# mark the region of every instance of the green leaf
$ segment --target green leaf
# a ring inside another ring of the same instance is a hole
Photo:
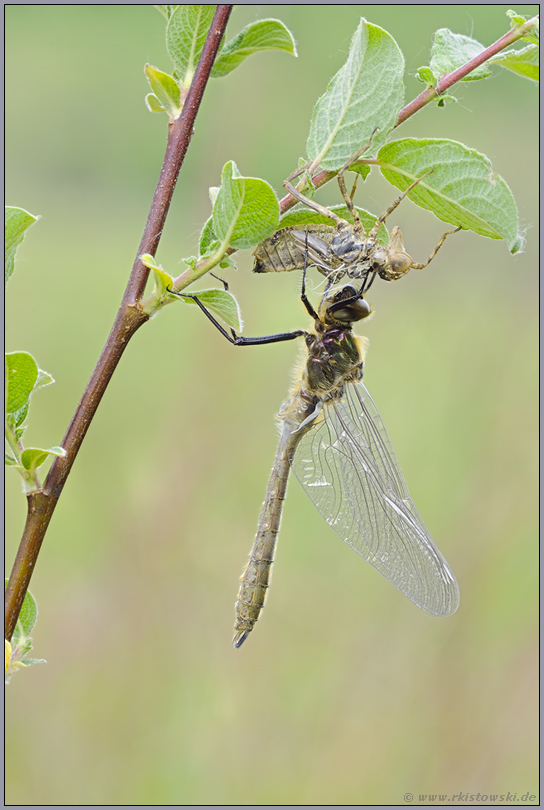
[[[182,258],[182,261],[188,266],[192,269],[195,270],[198,262],[198,257],[194,256],[188,256],[190,257],[186,257]]]
[[[5,284],[13,272],[16,251],[23,240],[27,229],[35,222],[39,219],[23,209],[15,207],[5,206]]]
[[[154,257],[149,254],[141,254],[140,259],[144,265],[153,271],[155,283],[155,289],[152,294],[154,296],[159,296],[163,294],[172,287],[174,282],[173,277],[168,274],[160,265],[156,264]]]
[[[282,50],[297,56],[296,47],[292,34],[281,21],[273,19],[264,19],[249,24],[235,37],[224,46],[213,66],[211,73],[211,77],[223,77],[232,71],[248,57],[258,51],[269,50]]]
[[[407,138],[384,145],[378,155],[378,160],[386,165],[381,166],[381,172],[388,181],[403,191],[413,182],[432,169],[432,173],[419,182],[409,194],[409,198],[419,206],[431,211],[441,220],[490,238],[506,240],[513,253],[521,246],[521,238],[518,230],[517,209],[511,192],[504,180],[493,172],[491,164],[487,157],[455,141],[444,139],[421,139]]]
[[[31,666],[36,664],[47,663],[47,659],[43,659],[27,658],[25,657],[22,662],[23,666],[26,667]]]
[[[237,265],[232,256],[226,254],[221,260],[219,264],[219,268],[226,269],[230,267],[237,269]]]
[[[212,209],[215,204],[215,202],[220,189],[220,187],[209,187],[209,196],[212,207]]]
[[[32,638],[25,636],[23,629],[18,621],[12,639],[13,647],[6,641],[5,674],[5,682],[8,683],[15,672],[32,665],[42,663],[46,663],[45,659],[38,659],[27,657],[27,655],[32,649]]]
[[[420,82],[424,83],[429,87],[435,87],[437,83],[437,79],[433,72],[429,66],[423,66],[418,69],[416,73],[416,77]]]
[[[38,612],[37,604],[35,599],[29,590],[27,590],[22,605],[17,624],[19,625],[20,635],[28,636],[36,623]],[[5,589],[8,583],[8,578],[5,578]]]
[[[213,229],[213,217],[210,217],[205,224],[201,233],[199,247],[199,261],[209,257],[218,252],[221,248],[221,244],[216,235]],[[230,267],[237,268],[236,263],[232,257],[225,253],[218,266],[224,269]],[[217,192],[220,190],[217,187]]]
[[[445,107],[447,103],[457,103],[458,99],[450,94],[442,94],[439,96],[434,98],[433,101],[439,107]]]
[[[234,162],[230,161],[224,166],[222,174],[222,183],[213,208],[213,229],[221,243],[239,249],[249,248],[268,236],[277,229],[279,218],[279,204],[271,186],[261,179],[241,177]]]
[[[332,220],[306,207],[295,207],[280,218],[279,228],[308,224],[320,224],[333,225]],[[362,208],[356,207],[358,213],[364,228],[368,231],[373,227],[378,217]],[[329,209],[345,220],[349,222],[353,221],[348,209],[346,205],[334,205]],[[378,232],[378,242],[384,245],[389,245],[389,235],[387,229],[382,222]]]
[[[489,62],[508,69],[517,74],[537,82],[539,81],[539,46],[531,44],[524,48],[519,50],[514,50],[504,51],[491,58]]]
[[[17,464],[17,463],[16,459],[15,459],[6,452],[5,453],[5,466],[11,466]]]
[[[354,165],[349,168],[349,170],[360,175],[364,182],[371,171],[371,166],[363,164],[358,165]]]
[[[170,5],[154,5],[155,8],[168,20],[174,11],[177,7],[177,5]]]
[[[214,247],[219,247],[219,241],[213,228],[213,217],[210,217],[205,223],[201,232],[199,243],[199,252],[201,257],[203,256],[210,255]]]
[[[162,106],[157,98],[153,93],[150,93],[145,96],[145,102],[147,107],[150,112],[155,113],[159,113],[166,112],[165,108]]]
[[[46,461],[49,455],[53,455],[59,457],[63,457],[67,454],[63,448],[55,446],[46,450],[43,450],[39,448],[28,448],[24,450],[21,455],[21,461],[24,468],[32,473]]]
[[[19,442],[24,434],[26,430],[26,426],[22,427],[20,427],[16,429],[15,434],[15,438],[17,442]]]
[[[195,294],[206,308],[214,312],[229,326],[239,332],[242,327],[240,310],[235,297],[230,292],[214,288],[196,291]],[[191,297],[183,297],[182,300],[187,303],[197,306],[196,302]],[[183,296],[183,293],[178,294]]]
[[[527,19],[525,16],[518,15],[515,11],[511,10],[507,10],[506,15],[511,19],[511,27],[516,27],[525,23]]]
[[[27,403],[38,377],[38,368],[33,356],[25,352],[16,352],[5,355],[5,370],[7,395],[6,400],[6,413],[11,414],[16,413]]]
[[[539,45],[539,20],[535,18],[535,23],[531,30],[524,35],[520,40],[529,42],[533,44]],[[508,10],[506,13],[510,20],[512,29],[525,24],[530,18],[519,15],[514,11]]]
[[[31,592],[27,590],[21,609],[18,621],[27,637],[29,635],[37,620],[38,610],[36,601]]]
[[[179,117],[181,110],[181,101],[180,88],[174,79],[168,74],[146,63],[144,70],[147,79],[153,92],[159,103],[168,113],[171,119]]]
[[[379,131],[374,135],[371,146],[372,153],[382,144],[395,124],[402,105],[404,89],[403,83],[404,59],[395,41],[386,31],[362,19],[352,39],[347,61],[330,82],[324,95],[318,100],[314,110],[307,146],[310,161],[328,170],[338,170],[369,140],[375,127],[379,127]]]
[[[30,402],[27,400],[23,407],[17,411],[8,415],[8,418],[13,427],[17,428],[23,423],[26,418],[28,411]]]
[[[169,15],[168,10],[169,6],[167,5],[154,4],[154,6],[168,21]]]
[[[216,8],[215,5],[184,5],[177,6],[170,17],[166,31],[166,44],[168,52],[182,81],[182,86],[187,89],[191,82],[207,35],[213,19]]]
[[[16,353],[24,355],[22,359],[11,355],[6,355],[6,374],[8,393],[8,401],[6,413],[7,422],[11,428],[16,429],[25,421],[28,412],[30,401],[30,394],[38,388],[54,383],[53,376],[38,368],[36,379],[30,392],[28,388],[34,376],[34,368],[35,362],[31,355],[24,353]],[[27,394],[26,400],[20,409],[8,410],[24,399]],[[22,437],[24,429],[15,430],[17,442]]]
[[[43,387],[54,383],[55,381],[53,377],[47,372],[41,369],[38,369],[38,376],[34,388],[35,390],[39,387]]]
[[[484,50],[484,46],[472,38],[455,33],[446,28],[435,31],[431,52],[431,58],[430,69],[438,81],[442,76],[457,69],[479,54]],[[493,74],[486,65],[481,65],[473,70],[460,81],[472,81],[487,78]]]

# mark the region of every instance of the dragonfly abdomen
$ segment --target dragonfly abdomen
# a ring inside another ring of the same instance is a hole
[[[270,532],[258,532],[250,558],[242,576],[242,579],[235,608],[236,613],[235,634],[233,641],[233,647],[240,647],[258,619],[265,602],[270,577],[278,531]]]
[[[282,415],[283,425],[276,460],[272,469],[255,539],[248,563],[242,576],[242,580],[235,607],[236,618],[234,629],[233,647],[240,647],[253,629],[263,608],[270,580],[280,525],[290,467],[289,460],[305,431],[295,432],[302,418],[301,414],[306,413],[307,403],[295,396],[285,404],[286,410]]]
[[[270,478],[266,497],[262,509],[254,544],[251,552],[249,561],[244,571],[235,608],[236,619],[233,646],[237,648],[241,646],[253,628],[258,619],[265,602],[271,573],[290,467],[289,457],[301,438],[301,434],[293,433],[293,425],[290,420],[285,420],[277,454]]]

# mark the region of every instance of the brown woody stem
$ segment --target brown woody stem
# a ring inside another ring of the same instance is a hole
[[[5,639],[11,639],[44,537],[55,508],[83,440],[118,363],[131,337],[148,319],[139,306],[149,272],[138,257],[145,252],[155,256],[179,173],[192,136],[194,123],[232,8],[232,4],[218,5],[190,87],[180,117],[169,121],[166,152],[148,217],[125,292],[110,334],[65,435],[62,444],[67,456],[54,459],[42,489],[30,493],[27,497],[27,521],[5,594]]]

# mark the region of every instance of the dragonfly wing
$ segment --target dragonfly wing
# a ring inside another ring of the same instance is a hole
[[[340,264],[337,258],[332,254],[330,246],[328,242],[308,231],[303,231],[291,230],[291,236],[296,247],[303,256],[308,252],[308,265],[316,266],[325,275]],[[333,230],[331,227],[330,237],[332,240]]]
[[[436,617],[451,615],[459,605],[459,592],[456,580],[446,561],[436,547],[410,496],[381,417],[364,383],[346,383],[344,397],[324,403],[324,417],[303,436],[291,460],[292,469],[309,496],[330,526],[358,553],[387,579],[426,612]]]

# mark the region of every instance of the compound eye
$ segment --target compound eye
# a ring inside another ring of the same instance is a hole
[[[357,320],[360,320],[370,315],[372,310],[370,305],[363,297],[356,302],[354,306],[359,314]]]
[[[352,323],[363,319],[369,316],[372,310],[369,304],[365,299],[362,298],[358,300],[348,303],[344,306],[339,308],[333,307],[331,314],[333,315],[334,319],[343,323]]]

